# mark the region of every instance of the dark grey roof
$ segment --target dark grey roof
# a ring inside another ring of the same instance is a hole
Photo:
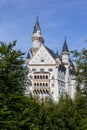
[[[34,33],[38,32],[36,31],[39,30],[41,31],[38,19],[38,17],[37,15],[36,22],[34,28],[33,34]]]
[[[52,50],[45,46],[45,47],[52,56],[54,58],[56,58],[56,54],[52,51],[54,50]]]
[[[62,64],[61,64],[58,69],[60,71],[64,72],[65,74],[66,70],[66,69],[64,65]]]
[[[58,50],[56,53],[52,50],[49,48],[45,46],[45,47],[47,50],[51,55],[54,59],[59,58],[61,61],[61,57],[58,53]]]
[[[64,42],[62,51],[70,52],[68,50],[68,48],[66,39],[65,37],[65,41]]]
[[[30,55],[29,50],[26,57],[26,59],[30,59]]]
[[[56,53],[56,58],[59,58],[61,61],[62,58],[60,54],[59,56],[58,49]]]
[[[59,54],[57,49],[56,56],[56,58],[59,58]]]

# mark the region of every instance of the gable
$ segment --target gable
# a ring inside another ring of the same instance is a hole
[[[55,60],[44,46],[42,45],[38,51],[32,58],[33,59],[31,59],[29,64],[55,64]]]

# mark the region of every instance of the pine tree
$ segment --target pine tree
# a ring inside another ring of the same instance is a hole
[[[77,82],[77,89],[83,91],[84,95],[87,96],[87,49],[83,49],[81,50],[83,51],[79,52],[75,50],[73,52],[74,56],[73,54],[74,58],[74,59],[76,66],[76,70],[75,74]]]
[[[3,130],[14,130],[19,129],[18,126],[18,121],[20,117],[20,114],[23,108],[23,102],[25,85],[26,75],[26,67],[24,66],[25,62],[23,59],[24,53],[23,53],[19,50],[15,50],[14,48],[16,44],[16,41],[13,41],[13,43],[5,44],[4,42],[0,42],[0,129]]]
[[[74,115],[75,113],[75,120],[77,128],[77,129],[82,130],[86,130],[87,128],[87,122],[86,124],[87,116],[87,49],[82,49],[82,51],[80,52],[76,51],[76,50],[73,52],[74,60],[76,64],[76,70],[75,74],[77,82],[77,87],[76,85],[77,89],[76,94],[74,102],[75,110]]]

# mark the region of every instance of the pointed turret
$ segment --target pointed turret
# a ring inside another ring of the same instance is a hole
[[[61,63],[60,56],[58,52],[58,49],[56,53],[55,52],[56,58],[56,66],[57,64],[56,68],[57,66],[58,68]]]
[[[36,22],[34,28],[34,29],[33,33],[37,33],[37,31],[40,31],[41,33],[40,25],[39,24],[38,17],[37,15]]]
[[[63,46],[62,52],[69,52],[68,49],[66,38],[65,36],[65,40]]]
[[[30,59],[30,55],[29,50],[26,57],[26,59]]]
[[[69,64],[69,52],[67,44],[66,37],[65,38],[62,51],[62,61],[65,65],[68,64]]]
[[[38,18],[38,17],[37,15],[36,21],[33,32],[32,37],[32,46],[31,51],[32,55],[35,55],[37,51],[40,47],[43,43],[44,45],[44,40],[42,36],[41,30]]]
[[[57,49],[56,56],[56,58],[59,58],[59,54]]]

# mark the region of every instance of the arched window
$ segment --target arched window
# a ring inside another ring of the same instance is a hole
[[[46,79],[48,79],[48,76],[46,74]]]
[[[43,94],[43,92],[44,91],[40,90],[40,93]]]
[[[40,83],[40,86],[42,86],[42,83]]]
[[[42,75],[40,75],[40,79],[42,79]]]
[[[43,85],[44,86],[45,86],[44,82]]]
[[[39,86],[39,83],[37,83],[37,86]]]
[[[36,83],[34,83],[34,86],[36,86]]]
[[[36,75],[35,74],[34,79],[36,79]]]
[[[44,95],[45,94],[45,90],[43,90]]]
[[[46,91],[47,95],[49,93],[47,89]]]
[[[43,79],[45,79],[45,76],[43,74]]]
[[[46,83],[46,88],[48,85],[48,83]]]

